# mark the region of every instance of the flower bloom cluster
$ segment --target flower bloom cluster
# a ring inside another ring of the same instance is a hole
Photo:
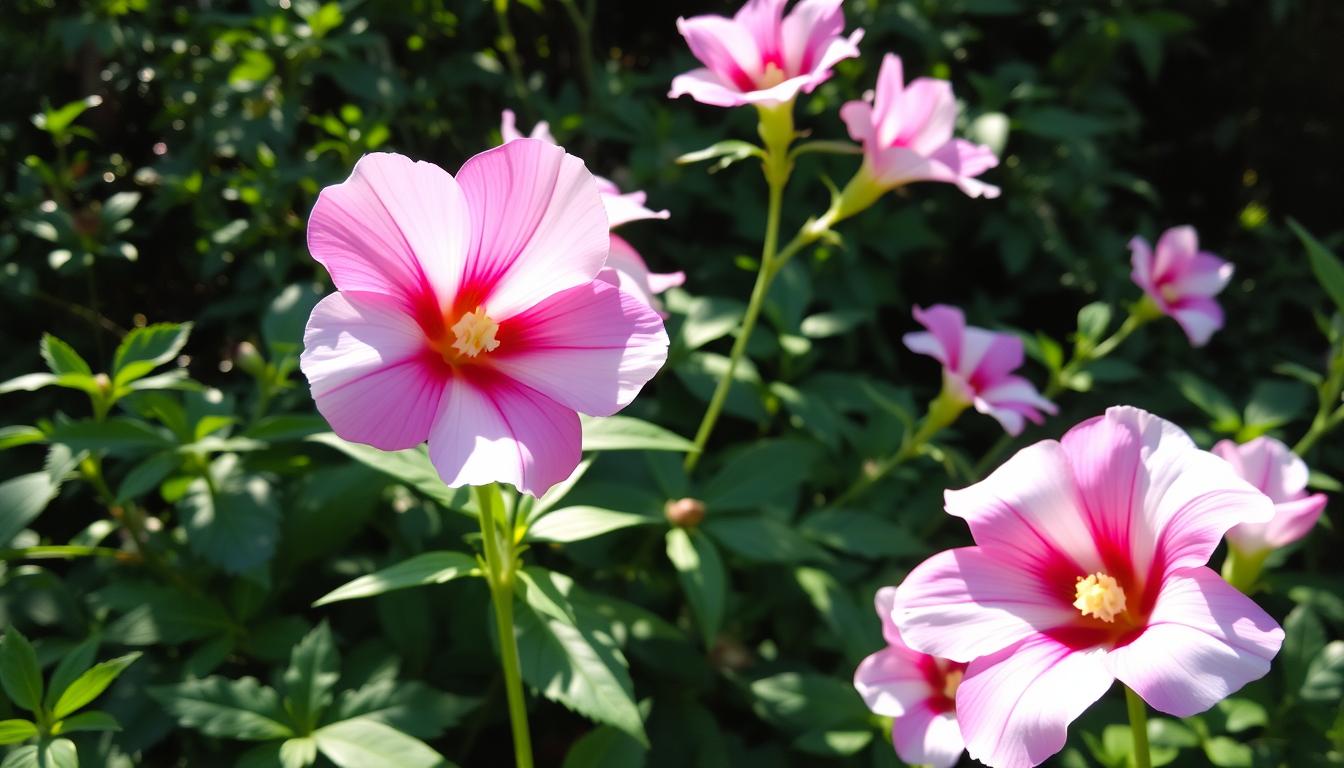
[[[1203,346],[1224,323],[1224,312],[1214,298],[1227,285],[1234,271],[1233,265],[1210,253],[1199,250],[1197,233],[1192,226],[1180,226],[1166,230],[1159,239],[1154,250],[1142,237],[1134,236],[1129,245],[1132,256],[1132,278],[1160,313],[1172,317],[1182,328],[1193,346]]]
[[[581,457],[580,413],[608,416],[626,406],[665,362],[669,342],[660,316],[643,300],[601,277],[610,249],[607,220],[596,183],[580,160],[541,140],[520,139],[469,158],[455,178],[437,166],[389,153],[362,157],[347,181],[324,189],[309,219],[308,242],[313,257],[326,267],[339,291],[318,302],[306,328],[301,365],[319,410],[340,437],[387,450],[406,449],[427,441],[431,461],[449,486],[506,482],[536,496],[570,475]]]

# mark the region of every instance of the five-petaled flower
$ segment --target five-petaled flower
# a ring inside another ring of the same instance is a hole
[[[660,316],[641,300],[599,277],[609,254],[609,231],[597,187],[582,161],[547,143],[526,138],[479,154],[465,162],[455,178],[435,165],[388,153],[363,156],[346,182],[323,189],[309,220],[308,243],[312,256],[326,267],[339,291],[319,301],[307,323],[301,365],[319,410],[340,437],[392,451],[428,441],[429,456],[443,480],[451,486],[505,482],[536,496],[570,475],[581,457],[579,413],[607,416],[626,406],[666,361],[668,341]]]
[[[918,78],[905,86],[901,59],[892,53],[884,57],[872,101],[851,101],[841,107],[841,115],[853,140],[864,145],[864,163],[845,195],[858,199],[844,201],[852,208],[863,208],[884,191],[913,182],[930,181],[953,183],[969,196],[992,198],[999,196],[999,188],[974,178],[999,164],[991,148],[953,137],[958,110],[950,83],[941,79]]]
[[[1168,229],[1160,236],[1155,251],[1142,237],[1136,236],[1129,243],[1132,256],[1132,279],[1143,291],[1158,311],[1173,318],[1182,328],[1193,346],[1203,346],[1224,323],[1224,312],[1213,297],[1222,291],[1232,277],[1234,266],[1211,253],[1199,250],[1197,233],[1192,226],[1181,226]]]
[[[984,481],[945,495],[947,513],[966,519],[976,545],[938,553],[915,568],[898,588],[893,615],[905,643],[918,651],[970,664],[956,694],[957,719],[971,756],[996,768],[1034,767],[1064,746],[1067,725],[1107,691],[1117,678],[1159,711],[1182,717],[1199,713],[1267,672],[1285,634],[1268,614],[1205,566],[1224,533],[1237,524],[1266,522],[1274,515],[1271,500],[1239,477],[1226,462],[1199,448],[1176,425],[1136,408],[1116,407],[1071,429],[1060,441],[1046,440],[1023,449]]]
[[[1320,493],[1308,494],[1307,489],[1309,474],[1308,466],[1283,443],[1271,437],[1263,436],[1239,445],[1226,439],[1218,443],[1211,450],[1231,465],[1238,474],[1267,495],[1274,504],[1274,516],[1270,521],[1259,523],[1244,523],[1234,527],[1226,534],[1229,544],[1244,554],[1255,556],[1286,546],[1306,536],[1320,517],[1326,503],[1326,496]]]
[[[748,0],[731,19],[713,14],[678,19],[677,26],[696,58],[705,66],[674,77],[669,95],[672,99],[686,94],[706,105],[729,107],[747,104],[769,107],[791,102],[800,91],[809,93],[830,77],[835,63],[856,56],[863,31],[857,29],[847,38],[843,36],[844,20],[841,0],[800,0],[787,15],[783,14],[787,0]]]
[[[1043,421],[1042,411],[1052,414],[1057,412],[1056,406],[1040,395],[1032,384],[1022,377],[1012,374],[1024,363],[1024,348],[1022,340],[1011,334],[994,332],[967,325],[960,309],[945,305],[934,305],[926,310],[916,306],[913,315],[929,331],[905,334],[903,341],[911,351],[933,357],[943,364],[944,394],[996,419],[1010,435],[1020,434],[1027,419],[1038,424]]]
[[[955,695],[967,665],[913,651],[903,642],[891,616],[896,589],[885,586],[876,593],[875,602],[887,647],[866,657],[854,672],[854,685],[873,713],[893,718],[892,739],[897,755],[907,764],[949,768],[957,763],[965,747],[955,712]]]

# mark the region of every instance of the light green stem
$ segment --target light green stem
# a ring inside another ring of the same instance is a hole
[[[1133,743],[1133,754],[1135,768],[1152,768],[1147,729],[1147,721],[1146,706],[1143,700],[1129,687],[1125,686],[1126,701]]]
[[[521,670],[513,619],[513,602],[514,580],[518,564],[515,556],[513,532],[506,527],[502,541],[500,525],[505,522],[504,505],[499,489],[495,484],[475,487],[487,570],[486,575],[490,589],[498,633],[517,768],[532,768],[533,761],[525,698],[523,692]]]
[[[1222,576],[1231,585],[1243,593],[1249,595],[1254,591],[1269,551],[1254,553],[1243,552],[1230,544],[1222,568]]]

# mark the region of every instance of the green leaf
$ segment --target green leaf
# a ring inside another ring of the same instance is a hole
[[[46,442],[47,437],[41,430],[33,426],[21,425],[14,425],[0,428],[0,450],[12,448],[30,444]]]
[[[710,160],[717,160],[710,168],[711,172],[723,169],[735,163],[750,157],[765,157],[764,152],[760,147],[745,141],[729,139],[721,141],[703,149],[683,154],[675,159],[676,164],[690,164]]]
[[[177,357],[185,345],[192,329],[192,322],[182,324],[162,323],[134,329],[121,341],[114,355],[113,370],[113,382],[118,385],[123,385],[147,375],[155,368]]]
[[[301,733],[308,733],[316,726],[320,715],[332,701],[332,690],[339,677],[339,659],[328,624],[324,621],[306,635],[293,650],[288,667],[283,676],[286,709],[301,729]]]
[[[46,472],[35,472],[10,479],[0,484],[0,547],[7,546],[17,534],[38,517],[59,491],[59,484]]]
[[[278,758],[283,768],[304,768],[314,763],[317,759],[318,747],[316,739],[309,737],[287,739],[280,744]]]
[[[405,682],[391,676],[368,683],[356,690],[343,692],[338,696],[330,717],[332,721],[346,720],[358,717],[377,720],[406,733],[424,739],[438,738],[446,729],[459,723],[464,716],[479,705],[480,699],[441,692],[418,682]]]
[[[1250,746],[1238,742],[1226,736],[1218,736],[1204,742],[1204,751],[1210,763],[1219,768],[1250,768],[1253,764],[1253,752]]]
[[[1102,302],[1095,302],[1085,306],[1078,312],[1077,321],[1077,331],[1079,339],[1094,345],[1103,338],[1111,322],[1112,316],[1112,309],[1109,304]]]
[[[28,745],[12,750],[0,764],[0,768],[39,768],[37,745]]]
[[[795,498],[799,487],[806,479],[806,468],[811,466],[818,453],[817,445],[796,440],[780,439],[759,441],[733,455],[704,487],[703,498],[711,513],[737,509],[756,509],[772,502],[789,503]],[[787,467],[791,471],[780,471]]]
[[[325,293],[321,286],[310,282],[289,284],[271,301],[261,321],[262,337],[272,356],[277,357],[301,350],[305,326],[312,310]]]
[[[1289,690],[1299,690],[1305,682],[1308,669],[1313,659],[1322,651],[1326,643],[1326,630],[1312,608],[1306,605],[1298,605],[1290,612],[1283,623],[1285,637],[1279,659],[1284,671],[1285,686]]]
[[[119,504],[131,501],[156,488],[181,466],[183,459],[177,452],[164,452],[152,455],[135,465],[122,480],[117,489],[116,499]]]
[[[642,744],[621,730],[608,726],[598,726],[581,737],[572,745],[565,757],[562,768],[640,768],[644,766],[648,751]]]
[[[43,681],[36,654],[31,643],[11,624],[0,643],[0,685],[13,703],[21,708],[37,713],[42,701]]]
[[[657,425],[629,417],[611,416],[602,418],[582,417],[583,439],[583,451],[643,450],[688,452],[694,449],[694,443]]]
[[[62,719],[78,710],[98,697],[126,668],[140,657],[139,651],[129,654],[95,665],[73,681],[60,696],[53,710],[53,718]]]
[[[121,730],[121,726],[113,716],[105,712],[97,710],[88,710],[63,720],[53,727],[53,733],[63,734],[77,732],[113,732]]]
[[[802,751],[827,757],[850,757],[866,747],[873,739],[873,731],[868,728],[852,728],[848,729],[816,729],[808,731],[794,740],[793,746]]]
[[[38,732],[35,724],[31,721],[19,719],[0,720],[0,745],[7,745],[19,743],[35,737]]]
[[[108,225],[114,225],[119,221],[126,218],[138,205],[142,197],[141,193],[134,191],[124,191],[113,194],[104,201],[101,213],[102,220]]]
[[[746,306],[737,300],[715,297],[696,297],[687,302],[683,321],[677,336],[677,347],[687,352],[694,351],[707,344],[730,334],[739,326],[745,312]]]
[[[102,98],[96,95],[92,95],[66,104],[56,108],[48,108],[42,113],[33,117],[33,123],[39,128],[57,137],[66,134],[72,123],[89,108],[99,106],[102,102]]]
[[[428,498],[450,509],[460,509],[469,501],[470,491],[464,488],[454,489],[445,485],[430,461],[425,446],[399,451],[383,451],[369,446],[345,442],[331,432],[309,436],[309,441],[329,446],[364,464],[414,488]]]
[[[50,710],[55,708],[57,702],[74,681],[90,669],[94,662],[100,644],[97,635],[88,638],[64,654],[58,663],[49,680],[44,700],[45,707]]]
[[[1255,727],[1265,726],[1268,722],[1268,715],[1264,707],[1257,702],[1244,698],[1229,698],[1217,703],[1217,709],[1225,718],[1225,728],[1230,733],[1237,733]]]
[[[431,584],[440,584],[465,576],[479,575],[476,559],[467,554],[451,551],[435,551],[421,554],[371,574],[360,577],[327,594],[314,603],[315,607],[339,601],[369,597],[400,589]]]
[[[830,555],[802,536],[790,526],[774,518],[754,516],[709,519],[703,526],[703,530],[726,548],[743,557],[760,562],[792,564],[808,561],[829,561]]]
[[[800,522],[799,529],[803,534],[830,547],[869,558],[888,558],[917,556],[926,552],[927,548],[913,533],[875,514],[846,510],[833,510],[823,509],[809,515]]]
[[[76,746],[71,740],[59,738],[50,741],[41,743],[38,747],[38,768],[78,768],[79,764]]]
[[[202,478],[193,481],[178,505],[182,512],[188,545],[200,556],[229,573],[240,573],[268,562],[274,553],[279,536],[280,510],[269,483],[261,477],[244,473],[237,468],[236,456],[224,455],[209,470],[214,477],[214,488]]]
[[[523,678],[550,700],[555,701],[588,718],[617,727],[643,744],[648,743],[639,710],[635,703],[626,660],[605,630],[606,621],[587,611],[580,611],[570,604],[568,594],[576,589],[567,577],[537,568],[529,568],[520,573],[521,601],[515,616]]]
[[[527,530],[527,540],[566,543],[588,539],[613,531],[634,526],[654,524],[664,522],[659,518],[589,506],[575,506],[558,509],[547,513]]]
[[[701,531],[672,528],[666,535],[667,556],[678,572],[678,577],[699,627],[706,648],[712,647],[717,637],[726,601],[727,579],[722,560],[714,543]]]
[[[852,686],[848,682],[819,675],[789,672],[755,680],[749,686],[753,710],[763,719],[787,731],[799,732],[817,729],[828,730],[864,726],[868,720],[868,711]]]
[[[728,356],[697,350],[675,365],[673,371],[676,376],[694,396],[705,403],[709,402],[720,381],[727,376],[730,363]],[[743,357],[733,369],[732,381],[724,406],[727,413],[758,422],[769,416],[762,403],[762,380],[759,372],[749,358]]]
[[[1295,220],[1289,217],[1287,224],[1304,245],[1313,271],[1319,283],[1334,302],[1339,311],[1344,311],[1344,263]]]
[[[162,431],[143,421],[124,417],[113,417],[100,422],[91,420],[75,421],[58,424],[51,430],[50,441],[66,445],[73,451],[98,451],[129,452],[160,449],[174,446],[173,440]]]
[[[92,371],[87,362],[67,343],[48,333],[43,335],[40,344],[40,352],[50,371],[55,375],[70,374],[78,374],[91,375]]]
[[[1334,640],[1326,645],[1312,660],[1306,672],[1305,678],[1300,689],[1300,694],[1303,700],[1311,702],[1339,702],[1344,696],[1344,640]]]
[[[149,692],[182,726],[196,729],[209,736],[249,741],[264,741],[294,736],[293,730],[284,722],[287,717],[274,690],[260,685],[255,678],[245,677],[235,680],[213,676],[174,685],[151,688]]]
[[[1245,409],[1244,422],[1246,429],[1256,431],[1255,435],[1245,435],[1246,439],[1251,439],[1263,433],[1287,424],[1304,413],[1309,403],[1311,390],[1299,382],[1279,380],[1270,380],[1257,383],[1252,392],[1251,397]]]
[[[1214,429],[1225,432],[1235,432],[1241,427],[1241,416],[1228,397],[1211,384],[1189,372],[1181,371],[1170,375],[1181,394],[1194,405],[1202,410],[1214,420]]]
[[[100,591],[98,597],[100,602],[124,613],[107,627],[103,634],[105,641],[128,645],[180,644],[189,641],[232,634],[243,631],[234,625],[228,613],[217,600],[197,592],[188,592],[174,587],[153,585],[130,581],[119,581]]]
[[[795,569],[794,575],[796,580],[843,649],[846,657],[851,663],[856,664],[867,655],[877,649],[877,643],[880,639],[880,624],[874,612],[866,606],[861,611],[849,594],[835,578],[825,571],[808,567]]]
[[[228,77],[228,85],[235,90],[244,92],[253,90],[270,77],[274,71],[274,61],[263,51],[252,49],[245,49],[241,53],[239,62],[230,71]]]
[[[327,725],[312,733],[320,752],[340,768],[442,768],[449,764],[442,756],[426,744],[379,721],[365,718],[356,718]]]

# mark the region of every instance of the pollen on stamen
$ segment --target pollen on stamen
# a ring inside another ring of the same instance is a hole
[[[464,315],[452,326],[451,330],[455,338],[451,347],[463,355],[474,358],[482,352],[491,352],[498,348],[500,342],[495,337],[500,325],[486,315],[483,307],[478,306],[475,310]]]
[[[1085,577],[1078,577],[1076,585],[1074,606],[1085,616],[1091,616],[1106,622],[1114,622],[1117,616],[1125,612],[1126,606],[1126,597],[1123,589],[1114,578],[1106,574],[1099,572]]]

